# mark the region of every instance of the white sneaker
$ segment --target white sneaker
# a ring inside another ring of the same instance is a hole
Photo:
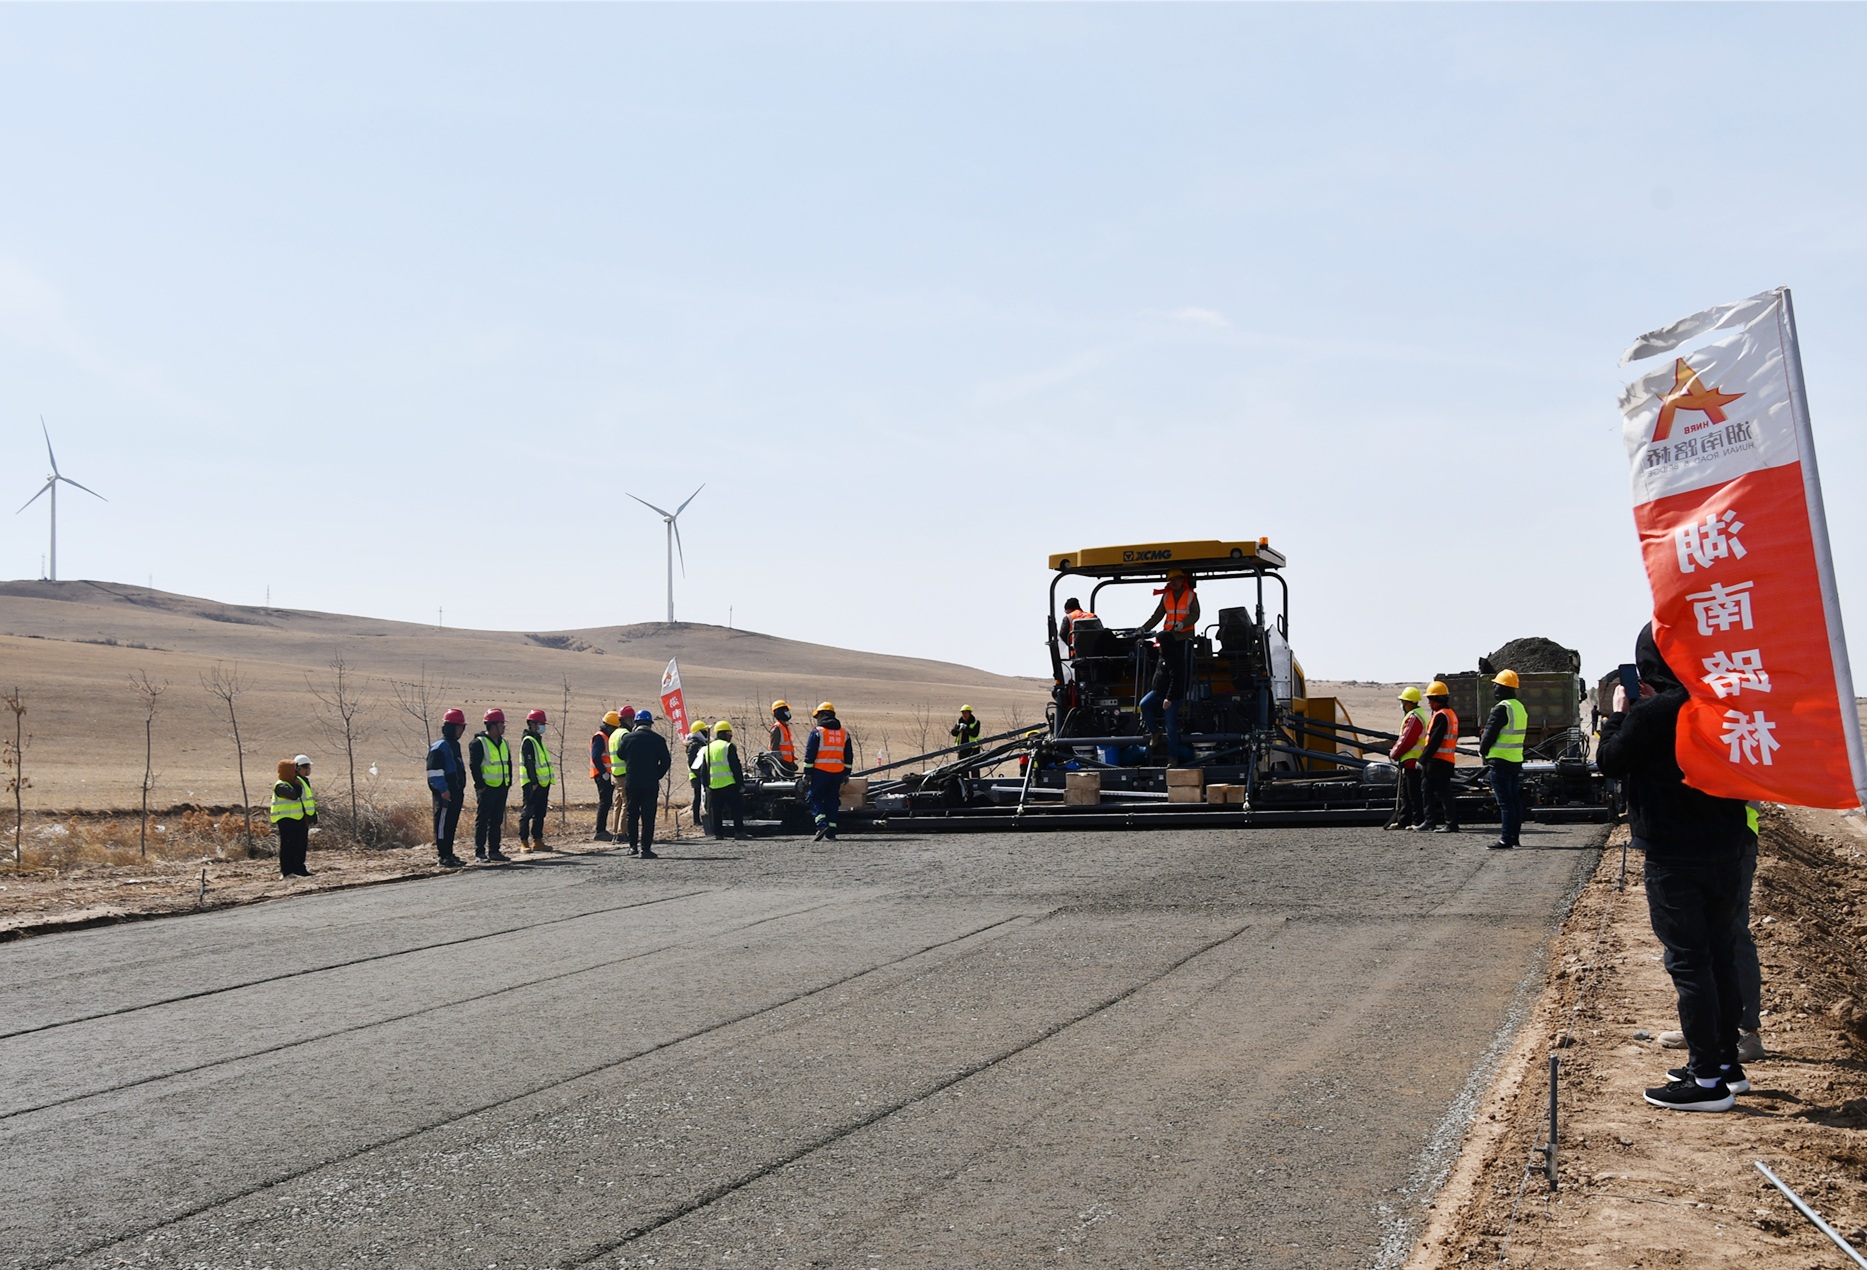
[[[1737,1054],[1739,1063],[1755,1062],[1765,1059],[1767,1055],[1759,1031],[1740,1030]]]
[[[1680,1049],[1686,1049],[1687,1045],[1683,1031],[1679,1030],[1670,1030],[1659,1033],[1657,1039],[1659,1045],[1665,1048]]]

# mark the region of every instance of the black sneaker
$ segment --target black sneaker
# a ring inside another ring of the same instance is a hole
[[[652,849],[644,848],[639,853],[639,858],[644,859],[656,859],[660,858],[658,853],[653,852]]]
[[[592,841],[605,842],[613,841],[613,835],[605,830],[599,830],[592,836]]]
[[[511,857],[507,856],[498,850],[489,850],[485,858],[489,862],[510,862]]]
[[[1461,830],[1455,825],[1446,825],[1433,828],[1430,832],[1439,833],[1457,833]]]
[[[1721,1112],[1730,1110],[1736,1103],[1730,1087],[1722,1080],[1710,1088],[1701,1087],[1695,1080],[1687,1078],[1672,1081],[1663,1087],[1645,1089],[1644,1098],[1648,1104],[1671,1110],[1705,1112]]]
[[[479,861],[485,861],[487,857],[485,850],[482,848],[476,848],[475,855],[475,859]]]
[[[1734,1094],[1750,1093],[1752,1087],[1741,1065],[1734,1064],[1722,1069],[1721,1074],[1728,1089]],[[1685,1081],[1691,1079],[1690,1067],[1682,1067],[1666,1072],[1670,1081]]]
[[[1487,844],[1489,849],[1498,850],[1508,850],[1513,849],[1515,844],[1500,840]]]
[[[827,829],[819,827],[816,831],[813,841],[822,841],[826,839],[827,835]]]
[[[456,869],[464,867],[464,863],[456,856],[449,854],[438,858],[437,866],[446,869]]]

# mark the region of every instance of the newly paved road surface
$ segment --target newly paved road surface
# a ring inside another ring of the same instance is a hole
[[[1363,1267],[1393,1261],[1446,1144],[1441,1124],[1492,1044],[1603,835],[1598,828],[1531,829],[1525,851],[1486,852],[1479,833],[1442,837],[1365,829],[943,836],[676,845],[657,863],[594,855],[0,945],[0,1264],[23,1266],[1014,1266],[1018,1265]]]

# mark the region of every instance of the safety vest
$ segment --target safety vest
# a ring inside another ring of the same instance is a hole
[[[535,773],[536,783],[542,786],[551,786],[554,782],[554,770],[550,758],[549,749],[542,736],[535,735],[528,732],[522,739],[522,748],[529,743],[533,750],[533,765]]]
[[[499,788],[509,784],[511,777],[511,763],[508,743],[501,740],[496,741],[487,734],[483,734],[478,738],[482,743],[482,754],[479,773],[481,782],[488,787]]]
[[[1494,744],[1484,757],[1518,763],[1523,763],[1523,747],[1528,725],[1527,709],[1519,698],[1506,698],[1502,703],[1506,708],[1508,717],[1505,725],[1500,731]]]
[[[774,720],[772,731],[772,751],[785,765],[796,765],[796,751],[792,732],[788,724],[783,722]]]
[[[1450,763],[1456,763],[1456,749],[1459,727],[1458,717],[1450,707],[1435,710],[1435,715],[1444,715],[1447,724],[1446,731],[1438,749],[1432,758]]]
[[[1420,725],[1420,732],[1412,746],[1401,754],[1399,761],[1403,763],[1419,759],[1425,749],[1430,721],[1430,716],[1424,708],[1415,704],[1408,712],[1407,717],[1417,719]]]
[[[817,729],[819,742],[814,763],[815,770],[826,773],[839,774],[847,770],[848,748],[846,730],[840,727]]]
[[[610,737],[598,730],[591,738],[591,766],[590,775],[593,780],[605,777],[610,774],[610,761],[608,751]]]
[[[732,741],[726,740],[716,740],[709,743],[707,751],[709,788],[714,789],[725,788],[736,784],[729,757],[733,749]]]
[[[608,761],[612,780],[620,781],[627,775],[627,764],[621,753],[621,746],[628,733],[628,729],[619,726],[608,738]]]
[[[315,798],[308,780],[301,776],[298,794],[291,796],[282,796],[279,792],[281,785],[289,789],[289,785],[285,781],[275,784],[270,814],[271,823],[275,824],[285,819],[304,820],[316,812]]]
[[[1169,633],[1187,633],[1193,629],[1191,611],[1195,594],[1190,584],[1177,598],[1170,587],[1161,595],[1164,613],[1162,630]]]
[[[969,723],[963,720],[959,721],[957,725],[957,745],[962,747],[968,745],[980,736],[982,729],[982,724],[976,718]]]

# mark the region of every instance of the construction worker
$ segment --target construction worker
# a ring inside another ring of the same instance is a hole
[[[690,786],[692,794],[690,817],[697,827],[703,826],[704,803],[703,796],[706,786],[705,774],[696,766],[696,760],[710,742],[711,736],[707,725],[702,721],[696,721],[690,729],[685,748],[685,761],[690,774]]]
[[[1402,830],[1412,829],[1424,821],[1422,757],[1425,752],[1430,716],[1422,704],[1422,693],[1418,687],[1408,686],[1397,696],[1403,707],[1402,728],[1398,739],[1389,752],[1390,759],[1398,765],[1394,812],[1383,829]]]
[[[1458,833],[1457,812],[1452,788],[1459,726],[1457,715],[1449,706],[1449,687],[1442,681],[1434,680],[1426,690],[1427,703],[1432,712],[1423,753],[1424,818],[1413,828],[1443,833]]]
[[[732,741],[733,730],[729,721],[721,720],[713,727],[713,739],[695,760],[695,770],[703,773],[707,787],[707,818],[709,830],[717,840],[725,837],[724,821],[730,816],[734,823],[734,837],[744,839],[743,810],[740,796],[743,772],[737,750]]]
[[[1523,812],[1520,781],[1528,723],[1527,709],[1519,698],[1520,678],[1514,670],[1504,669],[1493,679],[1495,703],[1478,745],[1498,804],[1501,824],[1499,840],[1488,845],[1494,849],[1511,849],[1519,846]]]
[[[627,761],[621,753],[622,746],[632,730],[636,712],[626,705],[618,715],[620,724],[616,730],[612,731],[608,739],[608,761],[613,785],[626,787]],[[625,833],[624,822],[627,810],[619,798],[615,808],[616,827],[614,831],[614,839],[620,839]]]
[[[824,701],[814,713],[815,726],[807,738],[803,764],[807,780],[807,799],[816,828],[815,841],[835,841],[842,788],[850,769],[851,750],[847,732],[837,717],[833,703]]]
[[[962,705],[957,724],[948,731],[958,747],[956,758],[962,760],[973,757],[979,754],[982,748],[976,744],[983,728],[973,713],[973,708],[969,705]]]
[[[483,716],[483,730],[472,739],[469,746],[468,767],[476,793],[475,850],[477,860],[500,862],[510,860],[500,849],[504,817],[513,771],[509,745],[504,740],[505,717],[501,709],[488,709]]]
[[[520,762],[522,783],[522,798],[519,822],[519,834],[522,850],[544,850],[543,827],[549,807],[549,798],[555,775],[544,730],[547,720],[545,710],[535,709],[528,713],[521,744]]]
[[[317,822],[316,802],[310,781],[311,761],[308,756],[300,754],[293,760],[283,760],[278,763],[278,780],[274,788],[269,817],[279,833],[279,862],[282,878],[311,876],[305,864],[310,826]]]
[[[614,783],[610,770],[609,739],[621,724],[621,717],[618,711],[611,710],[604,715],[597,731],[593,733],[590,744],[591,777],[596,786],[598,805],[595,831],[592,841],[610,841],[614,838],[607,827],[614,790]]]
[[[773,721],[769,738],[769,751],[777,766],[776,775],[785,778],[795,778],[797,774],[797,755],[793,735],[789,725],[792,715],[787,702],[781,699],[772,703],[771,713]]]
[[[635,715],[633,728],[627,733],[618,751],[625,768],[623,795],[625,824],[630,854],[645,859],[658,858],[652,848],[656,822],[656,804],[662,781],[672,766],[667,743],[655,729],[653,715],[644,709]]]
[[[1094,613],[1083,609],[1079,598],[1071,597],[1065,600],[1065,616],[1059,628],[1059,638],[1064,641],[1066,651],[1073,651],[1075,624],[1082,620],[1099,621]]]
[[[426,778],[432,794],[434,817],[434,837],[439,866],[446,868],[463,868],[463,863],[454,853],[454,839],[463,804],[467,772],[458,741],[466,725],[465,713],[456,707],[444,712],[441,738],[432,743],[427,754]]]
[[[1197,628],[1201,610],[1192,579],[1183,569],[1169,569],[1166,587],[1156,592],[1161,598],[1154,612],[1135,634],[1142,634],[1159,625],[1162,631],[1156,640],[1162,664],[1167,668],[1169,680],[1165,693],[1159,694],[1164,702],[1176,703],[1184,697],[1190,641]],[[1169,746],[1178,752],[1176,712],[1168,715]]]

